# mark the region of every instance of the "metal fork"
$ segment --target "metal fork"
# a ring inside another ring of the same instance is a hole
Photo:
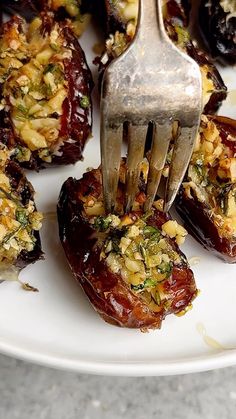
[[[165,163],[172,134],[173,124],[176,120],[179,125],[179,135],[175,140],[173,152],[166,189],[164,210],[168,211],[174,200],[182,181],[190,160],[200,122],[200,115],[202,107],[202,99],[201,77],[199,67],[195,62],[172,43],[165,31],[162,13],[161,0],[139,0],[139,15],[136,33],[134,40],[124,53],[110,64],[105,71],[102,83],[101,108],[101,149],[103,181],[105,208],[108,213],[115,210],[123,134],[123,124],[128,122],[128,145],[126,187],[126,213],[130,210],[138,189],[141,162],[144,156],[146,137],[148,124],[152,122],[154,127],[148,173],[146,211],[150,209],[155,198]]]

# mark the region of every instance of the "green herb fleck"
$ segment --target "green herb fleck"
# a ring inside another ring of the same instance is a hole
[[[0,192],[2,192],[5,196],[7,199],[11,200],[15,203],[20,206],[20,202],[18,198],[17,200],[17,196],[16,198],[13,194],[6,191],[5,190],[5,189],[0,186]]]
[[[28,223],[28,219],[26,211],[23,209],[19,209],[19,207],[16,211],[15,217],[16,215],[16,220],[21,223],[21,225],[25,227]]]
[[[144,287],[146,288],[155,287],[157,285],[157,281],[156,280],[151,278],[147,278],[144,283]]]
[[[155,238],[161,237],[160,236],[160,231],[156,228],[152,226],[148,225],[144,227],[143,231],[144,235],[146,238],[150,238],[154,236],[155,236]]]
[[[90,100],[89,100],[88,96],[84,95],[84,97],[83,95],[80,101],[80,105],[83,109],[87,109],[88,108],[90,104]]]
[[[55,70],[56,65],[52,63],[49,63],[45,68],[43,72],[44,75],[48,73],[48,72],[52,72],[51,73]]]
[[[147,278],[144,282],[138,285],[131,285],[131,289],[135,291],[145,290],[143,289],[148,288],[155,287],[157,285],[157,281],[156,280],[151,278]]]
[[[22,226],[19,227],[11,233],[10,233],[4,237],[1,243],[0,244],[1,245],[8,243],[11,239],[15,237],[20,230],[22,229]]]
[[[99,216],[95,219],[94,224],[95,229],[101,232],[105,232],[109,227],[111,223],[111,219],[108,217]]]
[[[152,295],[152,298],[157,305],[159,306],[161,305],[161,301],[160,292],[159,294],[158,290],[155,291],[155,296],[153,297]]]
[[[171,274],[172,270],[172,264],[167,262],[162,262],[157,268],[158,272],[162,274],[166,274],[167,277]]]
[[[25,116],[27,116],[28,112],[28,109],[23,106],[24,105],[19,104],[17,107],[18,111],[21,111],[19,112]]]

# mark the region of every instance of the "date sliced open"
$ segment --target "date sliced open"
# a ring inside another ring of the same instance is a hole
[[[91,72],[88,68],[84,54],[77,40],[69,27],[63,23],[55,23],[52,14],[44,13],[28,24],[21,18],[16,16],[2,26],[0,37],[0,115],[1,127],[11,129],[15,140],[14,149],[14,158],[24,167],[38,169],[47,165],[60,164],[71,164],[81,159],[84,146],[91,132],[91,100],[90,96],[92,84]]]
[[[162,212],[163,200],[157,200],[149,214],[144,214],[142,208],[146,197],[142,189],[142,181],[132,212],[119,216],[113,214],[105,215],[103,204],[101,171],[97,169],[86,173],[81,180],[69,178],[62,187],[58,205],[58,216],[60,239],[73,274],[82,287],[93,306],[106,321],[112,324],[125,327],[145,329],[161,327],[162,320],[169,314],[184,314],[191,306],[192,300],[198,295],[193,274],[185,257],[178,247],[183,241],[187,233],[185,229]],[[121,167],[117,209],[122,208],[124,197],[124,185],[125,167],[124,162]],[[145,164],[142,173],[146,173]]]
[[[219,56],[236,63],[236,4],[235,0],[202,0],[199,11],[199,23],[206,42],[213,56]]]
[[[201,70],[203,86],[203,104],[205,113],[214,113],[220,106],[222,102],[226,97],[226,93],[227,89],[217,69],[206,53],[199,48],[196,43],[191,41],[189,34],[186,27],[189,20],[189,2],[182,0],[172,0],[167,2],[163,1],[163,12],[166,30],[169,36],[176,45],[190,55],[198,64]],[[107,0],[105,1],[107,26],[106,32],[110,35],[106,43],[106,53],[102,56],[101,63],[101,70],[114,58],[120,55],[127,47],[131,41],[135,33],[138,10],[138,0],[130,1],[119,1],[115,2]]]
[[[3,278],[3,271],[7,274],[8,270],[14,267],[18,270],[22,269],[29,264],[33,263],[42,258],[42,253],[39,232],[42,220],[42,214],[36,210],[34,199],[34,191],[32,186],[27,180],[18,164],[10,160],[10,152],[0,141],[0,282]]]
[[[212,251],[227,262],[232,263],[236,263],[236,149],[236,121],[228,118],[218,116],[210,117],[202,116],[200,131],[186,177],[180,192],[177,198],[177,209],[183,219],[186,223],[188,229],[204,247]]]

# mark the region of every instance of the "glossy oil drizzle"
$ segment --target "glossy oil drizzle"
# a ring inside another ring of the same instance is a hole
[[[14,266],[13,266],[3,269],[0,270],[0,285],[2,282],[9,281],[14,281],[19,283],[22,288],[26,291],[38,292],[38,289],[34,287],[27,283],[22,282],[19,278],[20,270],[20,269]]]
[[[225,347],[220,343],[218,341],[211,337],[207,334],[205,326],[201,323],[198,323],[196,326],[198,332],[201,336],[203,339],[204,343],[212,349],[221,350],[221,351],[230,350],[235,350],[236,348],[236,347]]]

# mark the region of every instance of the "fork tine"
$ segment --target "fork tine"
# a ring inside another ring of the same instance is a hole
[[[137,126],[129,124],[128,129],[128,144],[127,167],[126,190],[126,212],[129,212],[132,206],[136,194],[138,189],[138,185],[140,173],[140,165],[143,159],[147,132],[147,126]]]
[[[175,142],[174,147],[173,154],[170,166],[169,174],[166,187],[165,200],[164,211],[168,212],[175,198],[179,188],[180,187],[186,171],[190,161],[194,146],[194,145],[198,130],[198,126],[196,123],[195,127],[182,127],[179,135]]]
[[[102,167],[103,185],[104,201],[106,213],[110,213],[115,209],[116,203],[116,199],[117,189],[119,177],[120,161],[121,157],[121,149],[123,137],[123,124],[111,126],[106,120],[104,115],[101,119],[101,153]]]
[[[164,167],[169,146],[170,141],[172,137],[172,125],[169,121],[162,125],[156,123],[154,127],[153,138],[151,152],[151,157],[148,177],[147,190],[147,200],[145,204],[145,211],[148,211],[151,207],[155,198],[160,181],[161,177],[162,171]]]

